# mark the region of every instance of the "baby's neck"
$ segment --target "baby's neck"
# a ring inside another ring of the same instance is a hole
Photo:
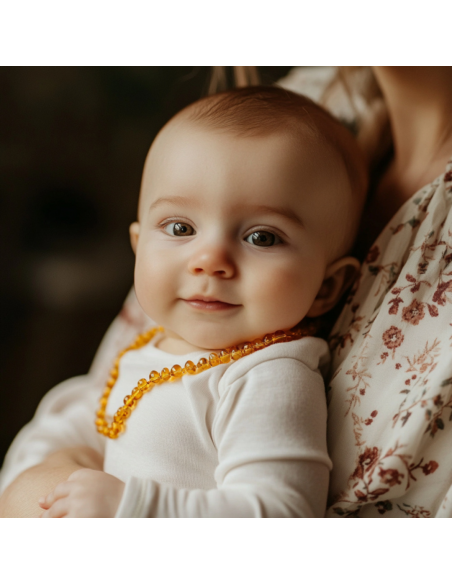
[[[198,351],[208,351],[208,349],[203,349],[199,347],[192,345],[183,339],[170,337],[165,332],[160,339],[159,338],[155,344],[155,347],[161,350],[170,354],[178,355],[182,355]]]

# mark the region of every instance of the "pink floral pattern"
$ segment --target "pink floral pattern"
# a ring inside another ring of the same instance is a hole
[[[450,351],[452,335],[452,159],[444,175],[414,195],[398,212],[369,251],[363,264],[359,280],[352,291],[331,336],[333,364],[329,390],[329,450],[333,462],[328,515],[334,517],[428,517],[452,515],[452,492],[446,497],[452,482],[452,362]]]

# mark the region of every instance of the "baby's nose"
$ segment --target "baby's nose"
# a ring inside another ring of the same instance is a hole
[[[191,257],[188,266],[189,272],[195,275],[204,274],[211,276],[215,276],[223,278],[230,278],[236,273],[235,265],[231,256],[225,246],[219,245],[206,245],[195,252]]]

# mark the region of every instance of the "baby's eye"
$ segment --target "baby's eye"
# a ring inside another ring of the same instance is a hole
[[[264,247],[269,247],[281,242],[280,238],[276,235],[270,232],[266,231],[256,231],[249,235],[245,240],[246,241],[254,245]]]
[[[164,231],[170,235],[177,236],[189,236],[195,234],[195,230],[189,224],[178,222],[173,222],[164,226]]]

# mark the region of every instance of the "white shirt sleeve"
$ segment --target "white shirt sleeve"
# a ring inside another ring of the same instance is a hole
[[[116,517],[313,517],[324,516],[331,465],[326,446],[326,423],[327,413],[324,383],[319,371],[294,358],[275,358],[257,364],[250,369],[245,358],[238,362],[224,375],[219,388],[220,398],[212,429],[212,438],[218,450],[218,465],[215,472],[216,489],[180,489],[151,480],[132,477],[126,481],[126,486]],[[318,363],[319,359],[318,349],[323,341],[313,338]]]

